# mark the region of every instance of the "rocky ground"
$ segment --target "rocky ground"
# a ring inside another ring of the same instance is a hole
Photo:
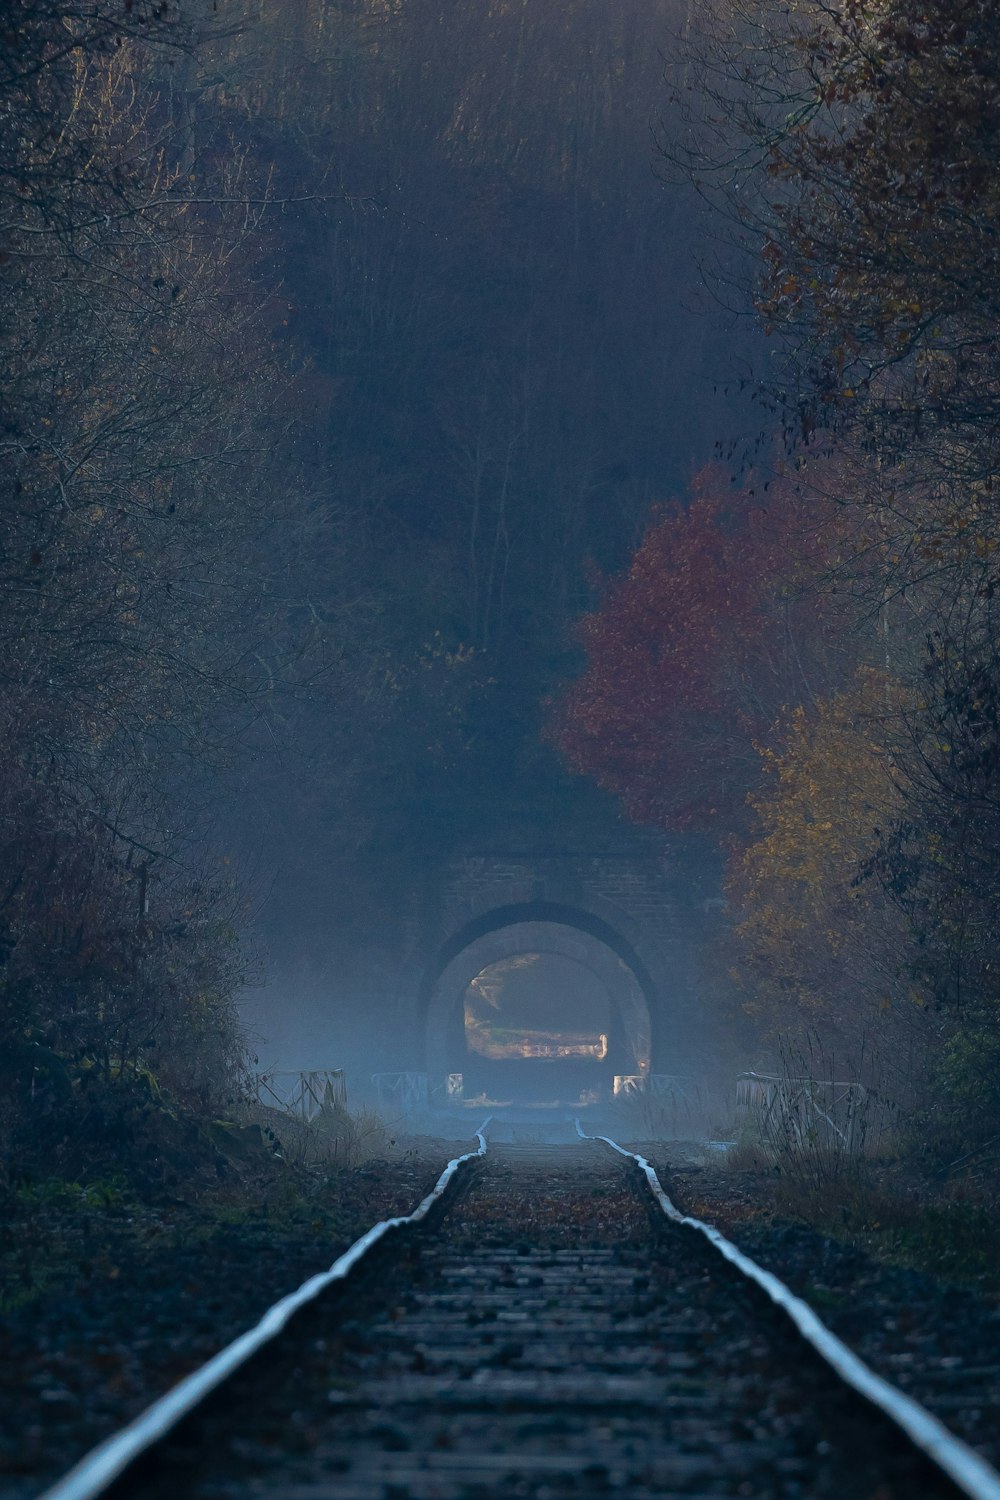
[[[919,1401],[996,1466],[1000,1466],[1000,1302],[994,1276],[966,1274],[965,1281],[877,1258],[860,1240],[882,1247],[877,1232],[866,1237],[846,1229],[842,1237],[823,1233],[790,1215],[788,1204],[778,1201],[766,1173],[732,1171],[693,1160],[695,1153],[652,1144],[644,1148],[670,1197],[685,1212],[717,1226],[740,1248],[779,1277],[814,1308],[828,1326],[883,1376]]]
[[[433,1184],[449,1156],[469,1149],[469,1143],[425,1142],[407,1149],[400,1144],[389,1159],[319,1177],[245,1183],[206,1200],[142,1203],[53,1184],[10,1201],[0,1235],[0,1497],[33,1497],[86,1451],[257,1320],[274,1301],[329,1264],[372,1223],[391,1215],[408,1213]]]

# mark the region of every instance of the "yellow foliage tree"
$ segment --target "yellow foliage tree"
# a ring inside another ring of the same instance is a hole
[[[877,849],[878,830],[900,813],[901,799],[894,780],[891,744],[900,690],[883,676],[865,668],[851,691],[792,710],[785,720],[782,746],[761,751],[766,773],[762,788],[750,797],[760,836],[731,859],[727,887],[736,915],[734,976],[746,1010],[758,1019],[770,1043],[812,1030],[838,1051],[856,1055],[919,1014],[919,997],[899,967],[906,945],[903,917],[875,879],[863,879],[864,868]]]

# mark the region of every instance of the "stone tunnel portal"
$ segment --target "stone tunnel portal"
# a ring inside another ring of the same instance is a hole
[[[428,1072],[432,1081],[462,1073],[466,1097],[483,1095],[493,1101],[586,1103],[610,1092],[615,1074],[642,1075],[649,1070],[652,1042],[649,979],[623,939],[584,912],[536,909],[514,908],[489,914],[455,937],[439,957],[426,986],[426,1039]]]

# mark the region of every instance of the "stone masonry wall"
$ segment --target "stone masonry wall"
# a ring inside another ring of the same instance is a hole
[[[424,1049],[423,1018],[435,969],[466,928],[492,920],[490,914],[539,903],[550,904],[606,926],[634,953],[647,975],[653,1030],[653,1068],[657,1071],[683,1071],[690,1054],[697,1049],[698,998],[693,985],[686,912],[679,911],[671,892],[671,865],[661,849],[640,844],[631,850],[540,854],[502,852],[466,855],[442,871],[433,893],[426,889],[415,897],[407,938],[407,953],[396,997],[400,1022],[411,1021],[410,1066],[418,1066]]]

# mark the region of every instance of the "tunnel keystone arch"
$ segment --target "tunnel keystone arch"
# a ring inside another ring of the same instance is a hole
[[[442,964],[430,990],[425,1013],[425,1044],[428,1075],[435,1079],[454,1068],[464,1049],[464,1000],[470,984],[483,970],[512,957],[532,953],[563,957],[588,970],[602,984],[611,1005],[610,1062],[614,1071],[632,1073],[649,1072],[652,1026],[649,1001],[653,994],[651,981],[643,966],[620,937],[614,945],[591,929],[599,925],[585,914],[559,907],[559,917],[538,914],[546,908],[538,904],[533,908],[507,908],[491,913],[489,929],[472,933],[466,942],[461,934],[450,947],[460,944],[452,957]]]
[[[432,1090],[443,1082],[448,1051],[445,1033],[460,1011],[456,993],[463,970],[485,955],[474,974],[524,936],[508,931],[523,924],[545,923],[571,930],[564,935],[567,956],[574,956],[573,943],[589,939],[603,946],[633,974],[648,1015],[648,1067],[653,1074],[683,1072],[695,1063],[699,1010],[689,956],[692,910],[678,907],[675,872],[660,846],[638,838],[632,848],[589,853],[467,855],[452,862],[430,889],[415,892],[409,927],[408,957],[397,984],[398,1065],[427,1072]],[[466,964],[455,962],[476,944]],[[585,949],[593,964],[595,949]]]

